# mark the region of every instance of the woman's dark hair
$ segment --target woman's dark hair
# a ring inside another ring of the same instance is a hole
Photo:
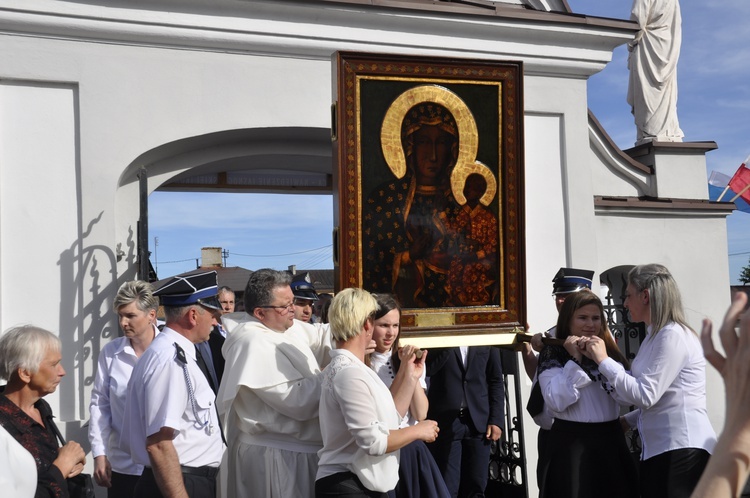
[[[375,298],[377,302],[378,306],[373,319],[378,319],[384,316],[391,311],[395,309],[399,310],[399,316],[401,313],[401,309],[400,305],[396,299],[392,294],[372,294]]]
[[[328,316],[332,298],[328,299],[326,299],[321,308],[320,314],[320,318],[321,322],[325,324],[329,323],[329,319]]]
[[[375,297],[378,307],[373,317],[373,321],[381,318],[393,310],[398,310],[399,316],[399,320],[402,312],[401,307],[394,295],[382,293],[384,294],[371,294]],[[391,361],[394,367],[394,373],[397,372],[400,366],[400,359],[398,355],[398,347],[401,331],[399,326],[399,332],[391,347],[392,354]]]
[[[556,332],[556,338],[564,340],[570,335],[570,325],[575,315],[575,312],[581,308],[588,305],[594,305],[598,308],[600,316],[600,328],[596,335],[605,342],[607,353],[610,357],[623,365],[626,369],[629,368],[629,362],[620,351],[608,327],[601,300],[598,296],[588,289],[584,289],[571,294],[565,299],[558,318]]]

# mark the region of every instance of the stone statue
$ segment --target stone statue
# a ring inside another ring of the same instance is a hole
[[[630,73],[627,101],[631,106],[637,129],[637,145],[653,141],[681,142],[684,135],[679,126],[677,114],[677,67],[682,36],[681,29],[681,14],[678,0],[633,0],[631,19],[638,22],[640,29],[633,41],[629,43],[629,51],[628,66]]]

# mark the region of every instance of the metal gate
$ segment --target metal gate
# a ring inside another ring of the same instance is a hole
[[[518,356],[514,350],[500,348],[505,392],[505,429],[501,439],[492,445],[489,466],[489,479],[487,489],[487,496],[501,496],[505,498],[528,497],[528,493],[526,455],[523,420],[523,412],[526,402],[521,398]]]

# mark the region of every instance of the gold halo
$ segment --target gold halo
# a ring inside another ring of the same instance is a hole
[[[393,174],[399,179],[403,178],[407,170],[401,135],[401,126],[406,113],[415,105],[425,102],[433,102],[444,106],[453,116],[457,124],[459,136],[458,155],[456,164],[451,175],[451,184],[455,194],[453,179],[457,172],[475,161],[478,148],[478,133],[475,119],[468,107],[461,98],[446,88],[438,85],[420,85],[407,90],[397,97],[387,110],[381,129],[381,147],[385,160]]]
[[[494,175],[488,166],[477,160],[473,163],[464,165],[461,169],[456,168],[451,176],[451,188],[455,199],[461,206],[467,202],[463,192],[463,188],[467,177],[474,173],[479,174],[485,178],[487,185],[484,195],[480,198],[480,202],[485,206],[489,205],[495,196],[497,189],[497,182]]]

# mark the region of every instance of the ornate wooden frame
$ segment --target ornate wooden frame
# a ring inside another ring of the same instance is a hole
[[[447,262],[435,275],[450,282],[439,294],[448,297],[435,306],[405,307],[402,314],[402,335],[424,347],[490,344],[509,344],[526,323],[525,297],[522,66],[521,62],[498,62],[337,52],[333,57],[334,104],[332,109],[333,127],[335,236],[334,247],[335,278],[337,289],[357,287],[384,292],[372,269],[384,267],[383,276],[390,270],[394,280],[400,278],[390,265],[374,263],[375,240],[382,240],[382,219],[376,222],[373,213],[403,213],[401,241],[408,237],[405,226],[414,193],[413,185],[403,209],[397,204],[382,208],[378,205],[385,189],[404,188],[409,181],[413,184],[418,175],[405,176],[408,156],[402,125],[414,105],[437,103],[455,119],[446,118],[454,135],[454,161],[450,168],[450,190],[445,186],[454,214],[466,201],[461,185],[470,173],[480,173],[486,179],[486,188],[480,202],[497,222],[497,251],[488,266],[475,268],[489,268],[490,285],[474,289],[491,289],[488,304],[462,305],[459,300],[462,273],[447,270]],[[427,287],[427,277],[418,272],[417,284],[401,281],[420,289],[419,294],[403,293],[421,303],[434,298]],[[475,250],[476,243],[464,252],[440,253],[450,265],[461,265],[459,255]],[[452,240],[465,236],[457,229],[449,233],[458,234]],[[411,264],[407,250],[402,255]]]

